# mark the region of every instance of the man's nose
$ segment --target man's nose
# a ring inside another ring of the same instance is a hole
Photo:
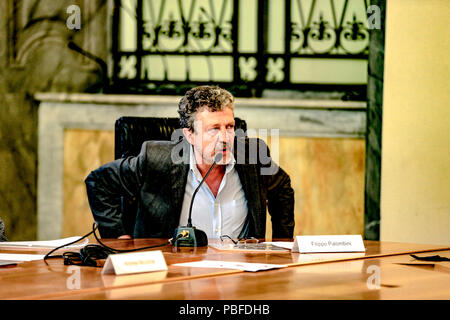
[[[219,140],[220,142],[225,141],[227,141],[227,132],[225,127],[221,127],[219,133]]]
[[[225,127],[221,127],[219,133],[219,142],[228,142],[228,141],[233,139],[233,133],[232,133]]]

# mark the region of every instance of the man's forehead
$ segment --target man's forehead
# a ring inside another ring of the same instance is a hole
[[[208,127],[216,125],[219,125],[233,123],[235,122],[233,109],[229,108],[225,108],[224,110],[214,111],[205,110],[201,111],[197,114],[196,119],[194,122],[194,127],[198,127],[200,125]]]
[[[214,112],[218,112],[225,111],[229,109],[232,111],[234,111],[234,104],[232,103],[230,103],[222,107],[220,108],[222,109],[212,107],[208,105],[203,105],[200,107],[199,107],[197,112],[201,112],[205,111],[213,113]]]
[[[234,110],[232,106],[230,107],[228,106],[221,110],[212,110],[209,108],[205,107],[201,109],[197,112],[197,116],[200,116],[200,118],[208,119],[225,117],[228,115],[232,115],[234,114]]]

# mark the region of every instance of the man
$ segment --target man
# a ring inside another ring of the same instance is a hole
[[[267,146],[262,140],[236,136],[234,114],[234,98],[228,91],[214,86],[201,86],[188,91],[180,101],[178,111],[184,138],[180,140],[175,138],[170,141],[148,141],[144,143],[138,156],[113,161],[92,172],[85,180],[89,202],[102,237],[118,237],[123,239],[149,237],[171,238],[176,227],[186,225],[193,193],[212,165],[217,154],[222,154],[222,159],[214,167],[197,193],[192,209],[192,224],[207,234],[208,238],[218,238],[224,235],[234,238],[252,237],[265,238],[266,210],[267,205],[272,218],[273,238],[292,238],[294,225],[294,192],[290,184],[290,177],[268,157],[269,162],[261,156],[268,154]],[[120,197],[126,195],[139,199],[134,235],[126,234],[122,222],[120,210]]]

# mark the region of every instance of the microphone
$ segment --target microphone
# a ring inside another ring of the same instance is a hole
[[[221,161],[223,157],[223,153],[217,153],[214,159],[214,162],[209,169],[206,174],[193,193],[190,205],[188,220],[187,225],[176,228],[174,234],[174,246],[191,247],[199,247],[208,245],[208,240],[205,232],[192,226],[192,210],[195,197],[198,191],[216,164]]]

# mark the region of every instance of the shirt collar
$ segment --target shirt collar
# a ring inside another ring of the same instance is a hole
[[[193,149],[193,147],[191,144],[190,151],[189,166],[190,170],[194,173],[198,181],[202,181],[202,177],[196,165],[195,157]],[[226,169],[225,174],[227,174],[232,171],[235,165],[236,161],[234,156],[231,152],[231,157],[230,162],[226,165]]]

